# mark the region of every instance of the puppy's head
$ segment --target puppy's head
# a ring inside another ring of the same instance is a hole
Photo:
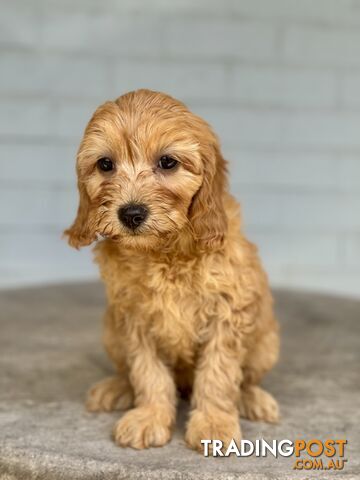
[[[139,90],[124,95],[113,102],[107,102],[97,109],[87,126],[77,155],[77,169],[80,200],[76,219],[71,227],[66,231],[71,245],[78,248],[92,243],[98,236],[110,238],[128,247],[156,249],[175,238],[185,229],[203,249],[213,248],[222,243],[227,224],[222,199],[225,186],[225,163],[221,155],[217,139],[207,123],[192,113],[180,102],[164,94],[145,90]]]

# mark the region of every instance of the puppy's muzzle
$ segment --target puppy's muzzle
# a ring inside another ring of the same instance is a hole
[[[119,208],[118,212],[118,216],[121,223],[128,228],[132,230],[136,230],[146,219],[148,215],[148,210],[144,205],[138,204],[128,204]]]

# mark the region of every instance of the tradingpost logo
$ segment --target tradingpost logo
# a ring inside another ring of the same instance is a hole
[[[341,439],[328,439],[324,441],[316,439],[309,440],[299,439],[293,441],[288,439],[267,441],[263,439],[258,439],[254,441],[244,440],[237,444],[233,439],[226,449],[221,440],[201,440],[204,451],[204,456],[225,457],[232,455],[239,457],[246,457],[255,455],[257,457],[266,457],[273,454],[274,458],[295,456],[295,461],[293,465],[293,470],[343,470],[347,461],[345,457],[345,449],[347,444],[347,440]]]

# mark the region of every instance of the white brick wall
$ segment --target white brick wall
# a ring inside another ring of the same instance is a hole
[[[250,67],[246,66],[236,66],[233,70],[231,89],[232,93],[231,97],[244,104],[251,104],[252,106],[282,108],[334,108],[336,105],[337,83],[337,79],[331,72],[313,71],[312,69],[265,66]]]
[[[89,251],[73,252],[61,238],[61,232],[73,219],[77,201],[74,170],[75,152],[84,127],[91,113],[100,102],[135,88],[146,87],[165,91],[187,102],[191,108],[211,122],[221,137],[225,154],[231,164],[231,188],[242,203],[247,233],[257,243],[274,285],[311,288],[360,296],[360,0],[179,0],[37,0],[14,0],[0,3],[0,287],[96,276]]]

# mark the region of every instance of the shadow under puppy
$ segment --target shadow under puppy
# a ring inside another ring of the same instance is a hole
[[[95,247],[96,259],[106,286],[108,303],[104,324],[104,341],[107,352],[117,368],[118,374],[95,385],[88,394],[87,406],[90,411],[106,411],[132,408],[115,424],[114,435],[117,444],[139,449],[163,445],[170,440],[176,414],[177,391],[191,392],[191,411],[186,430],[186,440],[189,446],[201,450],[201,439],[220,439],[227,446],[232,439],[241,440],[239,414],[251,420],[278,421],[278,406],[272,396],[259,387],[262,377],[276,363],[279,347],[278,326],[272,310],[272,297],[255,248],[241,233],[239,205],[227,190],[226,167],[217,138],[207,123],[189,111],[184,104],[164,94],[147,90],[137,90],[99,106],[87,126],[77,156],[77,168],[80,203],[74,224],[66,231],[70,245],[78,248],[89,244],[102,237]]]

